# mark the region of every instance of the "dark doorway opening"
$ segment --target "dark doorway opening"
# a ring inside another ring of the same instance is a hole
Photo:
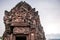
[[[16,40],[26,40],[26,36],[18,36],[17,35]]]

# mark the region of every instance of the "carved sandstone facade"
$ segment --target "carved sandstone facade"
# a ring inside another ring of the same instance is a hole
[[[45,36],[44,33],[43,28],[40,23],[39,14],[38,16],[38,11],[35,11],[35,8],[33,8],[28,4],[25,2],[22,2],[18,3],[13,9],[12,8],[10,12],[6,11],[5,12],[4,21],[5,27],[5,31],[3,35],[3,40],[45,40]]]

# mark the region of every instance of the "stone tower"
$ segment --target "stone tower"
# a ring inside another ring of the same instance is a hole
[[[32,8],[28,3],[24,2],[21,1],[21,2],[17,4],[14,8],[12,8],[10,12],[6,11],[5,12],[4,21],[5,27],[5,31],[3,35],[3,40],[46,40],[45,37],[44,30],[43,32],[43,27],[41,25],[38,13],[38,11],[35,11],[35,8]]]

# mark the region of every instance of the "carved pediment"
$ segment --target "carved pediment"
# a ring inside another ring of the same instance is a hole
[[[8,25],[17,26],[19,25],[20,26],[19,24],[22,24],[28,26],[25,24],[32,25],[36,25],[37,23],[37,21],[36,21],[39,17],[37,19],[38,14],[39,13],[35,11],[35,8],[33,8],[28,4],[25,2],[21,2],[18,4],[12,9],[11,10],[10,12],[6,11],[5,12],[4,23]],[[38,22],[39,22],[39,21],[38,20]]]

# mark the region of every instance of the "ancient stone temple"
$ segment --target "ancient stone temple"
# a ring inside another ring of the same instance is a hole
[[[32,8],[28,3],[24,2],[21,1],[21,2],[17,4],[14,8],[10,9],[12,10],[8,12],[9,11],[5,11],[4,21],[5,27],[5,31],[3,35],[3,40],[46,40],[45,37],[44,30],[43,32],[43,27],[41,25],[38,13],[38,11],[35,11],[35,8]]]

